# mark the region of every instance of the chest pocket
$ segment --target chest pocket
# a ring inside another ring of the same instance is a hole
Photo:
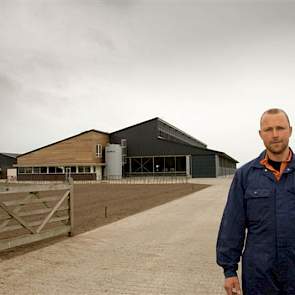
[[[259,221],[263,220],[269,216],[271,209],[273,201],[273,197],[274,193],[272,190],[268,189],[258,188],[260,189],[253,189],[249,188],[248,190],[247,188],[245,195],[246,205],[247,217],[249,221]]]

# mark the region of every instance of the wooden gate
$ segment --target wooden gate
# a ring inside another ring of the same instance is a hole
[[[39,185],[16,185],[0,186],[0,251],[6,249],[64,234],[73,235],[73,182],[71,179],[69,183],[61,184]]]

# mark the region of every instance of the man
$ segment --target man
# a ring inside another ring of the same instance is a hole
[[[230,188],[219,231],[217,245],[217,263],[224,268],[225,281],[224,285],[227,295],[241,294],[240,282],[237,275],[238,263],[242,255],[242,286],[244,295],[295,295],[295,159],[292,151],[289,147],[289,141],[292,131],[288,116],[282,109],[271,109],[263,113],[260,122],[260,136],[266,148],[257,158],[237,170]]]

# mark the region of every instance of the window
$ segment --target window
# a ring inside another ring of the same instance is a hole
[[[127,139],[121,139],[121,146],[123,147],[127,147]]]
[[[56,167],[49,167],[49,173],[51,174],[55,174],[56,172]]]
[[[122,165],[128,164],[127,163],[127,139],[121,139],[122,156]]]
[[[40,167],[33,167],[33,173],[35,174],[39,174],[40,172]]]
[[[65,169],[64,170],[66,174],[70,174],[77,173],[79,170],[79,168],[75,166],[67,166],[63,168]]]
[[[96,157],[100,158],[101,156],[102,158],[102,145],[101,144],[97,144],[96,147]]]
[[[186,157],[178,156],[180,157],[176,157],[176,171],[181,172],[181,171],[184,172],[186,171]]]
[[[41,167],[41,174],[47,174],[47,167]]]
[[[165,162],[164,157],[155,157],[154,160],[154,172],[165,172],[164,167],[165,165],[164,164]]]
[[[89,166],[79,166],[78,169],[78,173],[90,173],[91,171],[91,167]]]
[[[32,167],[27,167],[23,169],[25,170],[24,173],[29,174],[33,173],[32,172]]]
[[[61,167],[56,167],[56,173],[63,173],[63,168]]]

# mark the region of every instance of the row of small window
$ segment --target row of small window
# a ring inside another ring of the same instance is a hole
[[[68,166],[66,167],[19,167],[18,169],[18,173],[21,174],[54,174],[73,173],[95,173],[96,171],[96,167],[94,166]]]

